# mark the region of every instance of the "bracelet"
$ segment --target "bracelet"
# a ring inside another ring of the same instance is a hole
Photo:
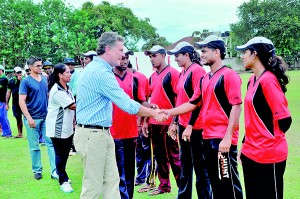
[[[173,122],[173,124],[178,125],[178,122]]]

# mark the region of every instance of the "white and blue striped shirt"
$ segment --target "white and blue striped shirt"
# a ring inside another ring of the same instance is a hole
[[[112,67],[108,63],[102,59],[98,57],[94,57],[92,62],[88,64],[86,68],[82,72],[79,80],[77,84],[76,113],[76,118],[77,124],[90,125],[99,125],[105,127],[110,127],[112,124],[112,102],[116,104],[120,108],[124,111],[130,114],[136,114],[139,110],[140,104],[131,99],[123,90],[119,85],[112,71]]]

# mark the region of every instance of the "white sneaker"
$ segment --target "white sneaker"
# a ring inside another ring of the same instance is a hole
[[[60,187],[61,190],[66,193],[72,193],[74,191],[69,183],[70,182],[63,182],[63,183]]]

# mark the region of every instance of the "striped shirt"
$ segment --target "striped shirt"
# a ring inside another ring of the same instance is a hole
[[[123,90],[119,85],[115,77],[111,67],[108,63],[99,57],[95,57],[81,73],[81,75],[77,85],[76,114],[76,120],[77,124],[90,125],[99,125],[105,127],[110,127],[112,124],[112,102],[124,111],[130,114],[136,114],[139,110],[140,104],[131,99]]]

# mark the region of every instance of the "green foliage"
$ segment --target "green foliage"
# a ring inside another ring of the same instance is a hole
[[[255,36],[263,36],[271,39],[276,47],[278,54],[284,57],[287,61],[291,61],[299,57],[300,43],[299,39],[300,37],[300,0],[251,0],[243,3],[238,9],[239,22],[230,25],[231,29],[232,47],[233,48],[244,43]]]
[[[34,4],[32,0],[0,0],[0,60],[5,59],[6,65],[13,67],[17,65],[24,65],[28,57],[35,56],[50,60],[54,63],[62,62],[65,57],[73,57],[78,59],[81,54],[89,50],[95,50],[97,46],[97,40],[104,31],[113,31],[117,32],[125,38],[125,44],[129,49],[138,50],[137,45],[140,41],[144,41],[148,43],[154,39],[159,39],[160,41],[168,44],[165,38],[161,38],[157,36],[156,29],[150,23],[149,18],[140,19],[133,14],[133,12],[122,4],[112,5],[104,1],[97,6],[88,1],[84,3],[80,9],[74,9],[71,5],[66,5],[63,0],[44,0],[38,4]]]

